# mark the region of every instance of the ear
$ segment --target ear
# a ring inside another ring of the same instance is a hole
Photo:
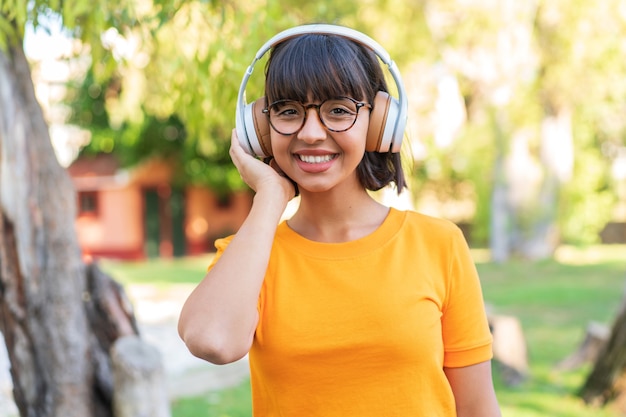
[[[251,105],[252,117],[257,140],[260,147],[262,149],[266,156],[273,156],[272,151],[270,137],[270,127],[268,117],[263,111],[266,106],[266,100],[264,96],[252,102]]]
[[[374,100],[373,107],[370,113],[370,118],[366,141],[366,151],[373,152],[387,152],[389,149],[382,149],[384,136],[388,120],[389,110],[392,100],[391,96],[387,93],[383,91],[379,91],[376,95]]]

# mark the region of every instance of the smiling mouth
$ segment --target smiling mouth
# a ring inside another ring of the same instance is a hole
[[[337,157],[337,154],[317,155],[306,155],[296,154],[297,158],[303,162],[311,164],[317,164],[329,162]]]

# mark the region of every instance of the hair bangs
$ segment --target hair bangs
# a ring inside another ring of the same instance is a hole
[[[302,102],[319,101],[339,96],[347,96],[360,100],[366,98],[370,99],[368,92],[363,91],[363,86],[368,84],[367,71],[359,58],[362,53],[357,50],[357,45],[350,41],[341,37],[316,34],[311,34],[298,37],[278,45],[272,50],[272,54],[266,68],[266,94],[269,102],[284,99],[298,100]]]

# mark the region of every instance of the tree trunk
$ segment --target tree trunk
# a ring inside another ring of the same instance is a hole
[[[530,129],[519,129],[511,134],[504,168],[496,166],[496,173],[500,176],[494,180],[493,201],[499,195],[500,205],[492,204],[492,214],[494,221],[508,213],[508,229],[498,231],[494,226],[493,233],[506,234],[498,240],[509,243],[508,254],[528,260],[546,259],[552,257],[559,242],[557,220],[560,188],[563,183],[569,180],[573,165],[573,142],[571,132],[571,116],[568,111],[562,110],[557,115],[545,116],[543,123],[541,137],[541,157],[539,162],[532,150],[532,134]],[[498,147],[498,153],[504,147],[501,143]],[[501,255],[503,259],[493,258],[497,261],[507,260]]]
[[[135,336],[139,334],[137,324],[129,301],[126,297],[121,286],[100,270],[96,263],[87,265],[86,272],[87,287],[83,297],[85,304],[87,316],[92,334],[89,335],[92,363],[95,374],[95,379],[92,384],[94,397],[94,417],[108,417],[115,416],[113,403],[116,391],[125,387],[115,386],[112,356],[112,349],[117,339],[129,336]]]
[[[497,263],[502,263],[508,261],[511,255],[510,238],[510,231],[511,209],[508,200],[509,187],[504,164],[506,150],[502,111],[496,108],[492,110],[492,123],[495,139],[496,154],[494,163],[493,182],[493,187],[491,197],[490,242],[491,260]]]
[[[602,406],[619,397],[626,396],[626,297],[612,328],[609,340],[600,352],[593,368],[580,392],[581,396],[586,403],[598,406]]]
[[[559,243],[559,235],[557,221],[560,189],[562,184],[570,180],[573,172],[573,136],[571,130],[571,113],[566,109],[557,109],[555,113],[546,115],[542,123],[541,136],[541,165],[543,169],[543,180],[535,198],[532,210],[534,214],[532,221],[521,230],[515,245],[515,251],[520,254],[522,258],[531,260],[544,259],[552,257]],[[523,219],[527,214],[527,210],[523,210],[518,213],[518,218]]]
[[[29,66],[20,42],[0,52],[0,327],[4,336],[11,365],[15,401],[21,417],[65,417],[110,416],[110,397],[106,399],[106,379],[109,354],[98,335],[90,329],[88,311],[96,312],[95,317],[109,314],[95,303],[89,303],[92,297],[86,285],[86,268],[82,261],[74,227],[76,199],[69,176],[56,159],[41,109],[35,97]]]

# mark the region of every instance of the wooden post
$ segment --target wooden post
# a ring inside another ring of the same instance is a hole
[[[137,336],[132,335],[119,338],[112,347],[111,356],[113,367],[114,390],[113,395],[113,408],[115,417],[171,417],[169,402],[165,381],[165,376],[161,361],[161,357],[157,349],[143,341]]]
[[[494,360],[501,375],[504,383],[508,386],[514,386],[518,385],[526,379],[528,375],[528,362],[527,345],[520,321],[516,317],[501,315],[489,315],[489,322],[493,337],[493,350]]]

